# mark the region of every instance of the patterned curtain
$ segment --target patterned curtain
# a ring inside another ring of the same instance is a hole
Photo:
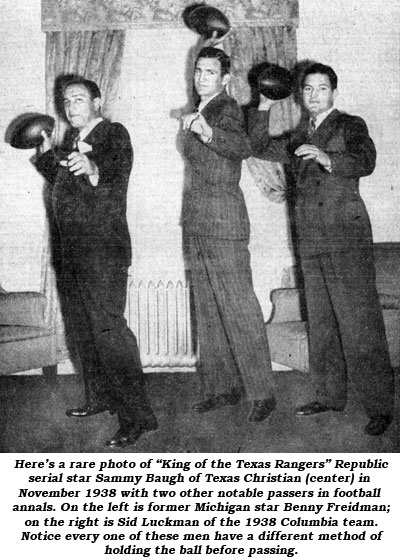
[[[57,101],[57,89],[56,85],[61,77],[68,74],[78,74],[94,81],[99,85],[102,96],[102,115],[112,120],[118,100],[118,94],[120,70],[126,32],[118,30],[112,31],[47,32],[46,37],[46,113],[56,118],[56,132],[57,144],[61,143],[67,125],[62,117],[60,106]],[[56,323],[57,337],[57,346],[59,361],[63,359],[68,355],[64,322],[60,310],[63,304],[62,293],[58,293],[56,273],[59,263],[59,241],[56,228],[53,223],[49,193],[45,191],[45,200],[48,208],[49,224],[47,249],[48,257],[43,275],[46,279],[46,294],[52,315],[52,324]]]
[[[42,6],[42,31],[76,31],[110,29],[170,28],[183,27],[182,11],[190,5],[201,3],[194,0],[41,0]],[[298,25],[299,19],[299,0],[212,0],[203,3],[211,5],[225,13],[233,27],[244,26],[275,26]]]
[[[254,101],[248,79],[250,70],[255,66],[263,62],[268,62],[292,69],[296,63],[296,32],[294,27],[285,26],[277,27],[249,27],[233,28],[223,43],[224,50],[231,56],[232,72],[232,77],[229,83],[229,92],[238,102],[242,106],[249,106]],[[280,163],[264,161],[254,158],[248,158],[247,163],[252,176],[257,186],[268,199],[275,202],[281,202],[285,200],[286,183],[284,169]],[[277,135],[294,128],[298,122],[300,116],[299,110],[292,97],[275,104],[271,112],[271,133]]]

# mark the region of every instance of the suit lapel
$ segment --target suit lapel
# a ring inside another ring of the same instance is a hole
[[[223,91],[211,100],[204,108],[201,112],[205,119],[209,125],[213,125],[219,117],[221,113],[221,106],[224,105],[228,97],[227,94]]]
[[[319,147],[324,146],[335,131],[335,126],[333,125],[340,113],[337,109],[334,109],[323,121],[319,127],[315,131],[311,139],[311,143]]]
[[[104,137],[109,124],[107,120],[103,120],[97,124],[89,133],[85,138],[83,141],[87,144],[92,145],[97,144],[95,143],[101,142]]]

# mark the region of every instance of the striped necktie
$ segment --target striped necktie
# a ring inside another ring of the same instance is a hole
[[[309,137],[310,139],[313,135],[316,129],[316,119],[314,118],[310,118],[307,130],[308,139]]]

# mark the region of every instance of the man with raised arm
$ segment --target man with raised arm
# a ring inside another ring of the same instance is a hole
[[[302,101],[308,116],[305,126],[289,135],[271,138],[269,134],[269,111],[275,102],[260,94],[259,108],[251,113],[249,127],[253,156],[264,159],[290,163],[296,178],[296,211],[297,237],[304,280],[308,319],[310,367],[316,394],[315,400],[298,408],[297,416],[310,416],[321,413],[343,411],[347,401],[348,376],[353,382],[369,419],[364,431],[369,435],[381,435],[392,422],[394,394],[393,375],[390,363],[382,313],[376,287],[371,226],[368,214],[359,192],[359,179],[372,173],[375,167],[376,151],[365,122],[359,117],[346,114],[335,109],[334,102],[337,95],[337,75],[331,67],[315,62],[307,68],[302,77],[301,86]]]
[[[182,217],[184,234],[189,243],[189,259],[198,327],[200,351],[200,367],[204,388],[204,398],[192,407],[198,414],[225,406],[238,404],[244,392],[253,405],[248,421],[260,422],[268,418],[276,406],[274,394],[270,356],[263,315],[253,287],[248,246],[250,227],[244,197],[239,185],[242,161],[250,156],[250,144],[244,129],[242,114],[237,104],[224,90],[229,79],[230,59],[220,48],[206,47],[199,52],[195,65],[194,85],[200,101],[195,111],[184,118],[183,127],[185,131],[184,153],[190,165],[191,181],[185,197]]]
[[[145,393],[145,382],[136,338],[127,325],[124,315],[126,300],[128,269],[131,262],[131,245],[126,216],[126,202],[128,183],[133,161],[133,152],[128,132],[122,125],[102,118],[100,113],[101,97],[97,84],[81,77],[73,77],[63,86],[63,99],[65,115],[71,126],[61,150],[54,149],[49,137],[43,132],[44,140],[40,147],[36,165],[52,187],[53,212],[60,234],[62,249],[62,270],[61,285],[67,296],[69,314],[80,360],[85,388],[85,402],[83,406],[67,410],[67,416],[84,418],[107,411],[118,414],[120,428],[107,444],[111,447],[123,447],[134,443],[143,433],[157,428],[157,422]]]

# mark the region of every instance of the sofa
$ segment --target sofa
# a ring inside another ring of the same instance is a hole
[[[56,305],[54,273],[49,264],[49,246],[47,241],[44,245],[41,260],[41,278],[39,290],[35,291],[8,292],[0,287],[0,375],[5,375],[37,369],[41,369],[47,380],[55,381],[57,373],[57,343],[56,320]]]
[[[272,361],[290,368],[305,372],[309,370],[307,327],[304,297],[301,288],[296,287],[274,289],[271,293],[271,299],[273,306],[271,317],[266,325],[270,348]],[[400,243],[388,243],[374,243],[374,250],[377,288],[382,309],[391,362],[393,367],[399,367],[400,363]]]
[[[4,375],[24,371],[41,368],[46,377],[56,375],[57,365],[56,331],[47,311],[47,300],[45,294],[38,292],[9,292],[0,294],[0,375]]]

